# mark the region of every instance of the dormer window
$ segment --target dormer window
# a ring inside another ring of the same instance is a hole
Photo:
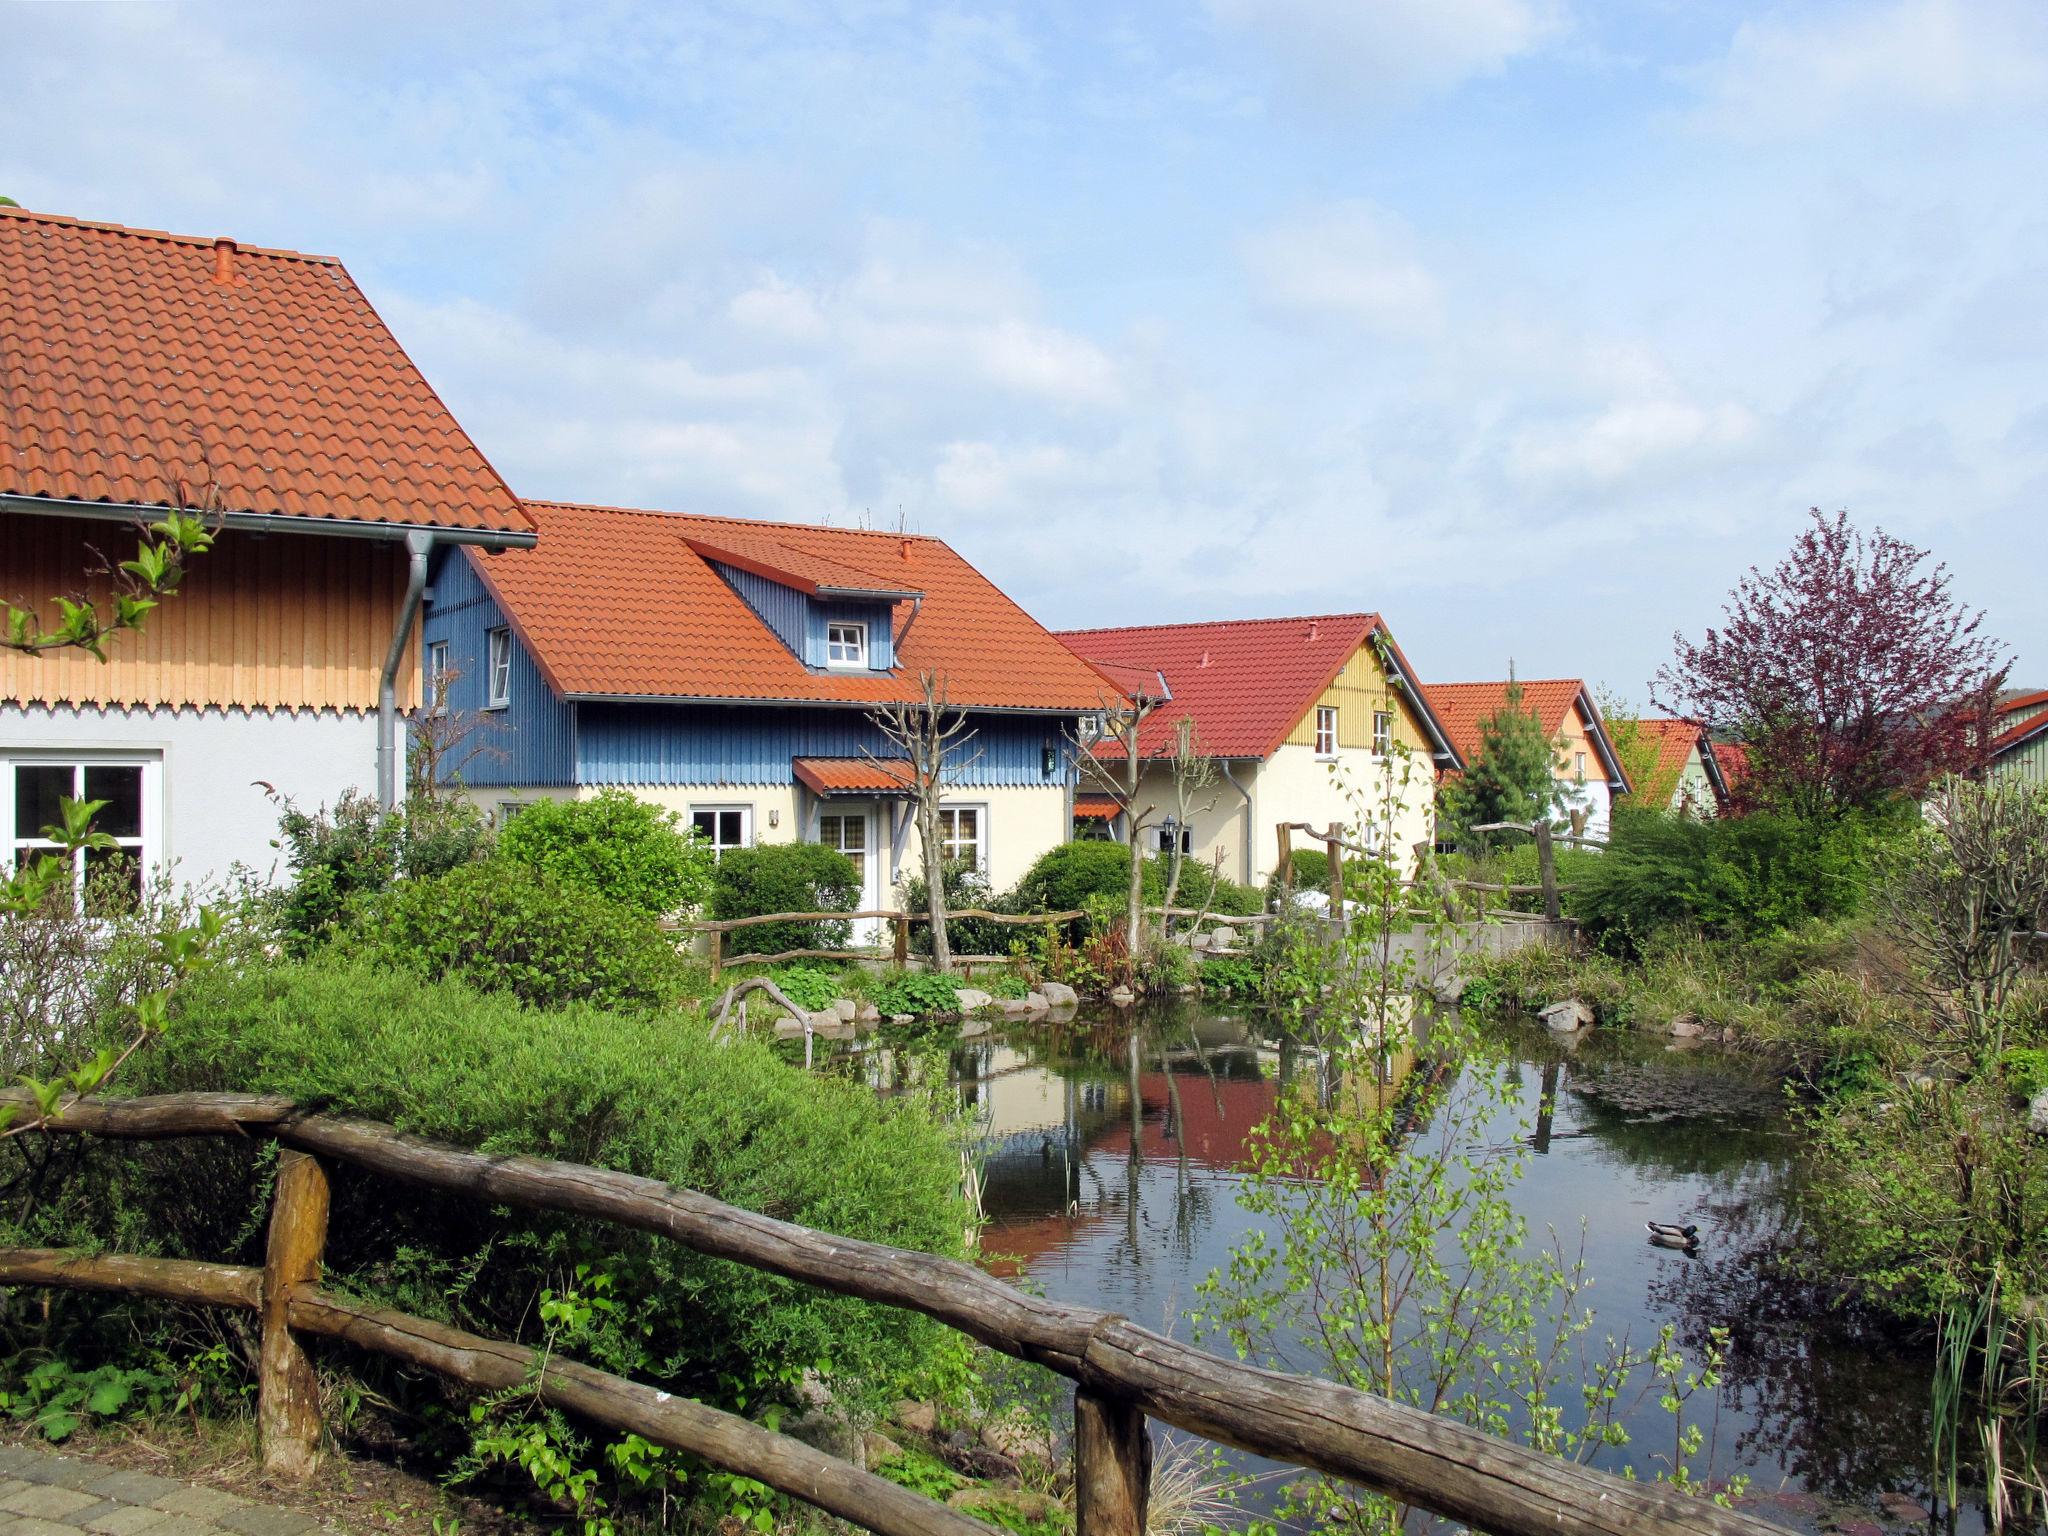
[[[834,621],[828,623],[826,633],[827,665],[832,668],[862,669],[868,666],[868,628],[864,622]]]

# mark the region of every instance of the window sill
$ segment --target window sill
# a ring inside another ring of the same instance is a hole
[[[509,701],[501,701],[484,704],[482,708],[484,712],[501,712],[509,708]]]

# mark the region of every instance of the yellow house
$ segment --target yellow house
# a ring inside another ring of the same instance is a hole
[[[1147,852],[1164,851],[1177,841],[1187,855],[1240,882],[1261,884],[1278,865],[1277,823],[1370,827],[1406,865],[1416,844],[1432,839],[1436,774],[1462,764],[1388,628],[1376,613],[1350,614],[1064,632],[1060,638],[1130,692],[1140,685],[1164,702],[1143,722],[1138,749],[1147,762],[1132,806],[1084,790],[1076,800],[1076,821],[1106,825],[1119,837],[1134,818],[1146,823]],[[1193,750],[1216,764],[1217,779],[1180,817],[1170,767],[1183,721],[1191,723]]]

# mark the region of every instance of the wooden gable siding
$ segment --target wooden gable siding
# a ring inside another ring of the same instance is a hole
[[[191,566],[182,589],[150,614],[142,632],[115,637],[105,665],[76,650],[33,657],[0,653],[0,700],[17,703],[368,710],[376,708],[379,674],[403,597],[407,565],[400,547],[363,539],[230,531]],[[56,596],[105,598],[109,580],[88,570],[133,556],[136,535],[119,525],[14,513],[0,527],[0,595],[54,617]],[[398,678],[401,707],[417,700],[417,628],[412,657]]]
[[[2043,734],[1999,756],[1994,762],[1994,773],[2035,786],[2048,786],[2048,734]]]
[[[1373,745],[1373,717],[1376,712],[1389,711],[1394,717],[1394,739],[1426,760],[1433,754],[1430,740],[1405,689],[1396,686],[1389,677],[1371,643],[1359,646],[1331,685],[1304,714],[1286,739],[1286,744],[1314,748],[1317,709],[1334,706],[1338,712],[1338,747],[1370,750]]]

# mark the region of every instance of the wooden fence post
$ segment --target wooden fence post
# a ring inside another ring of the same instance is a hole
[[[261,1451],[265,1472],[294,1480],[309,1479],[318,1465],[321,1425],[318,1383],[314,1368],[288,1326],[288,1309],[294,1288],[316,1285],[320,1277],[329,1208],[329,1187],[324,1169],[312,1155],[285,1149],[279,1155],[262,1282],[258,1420]]]
[[[1291,827],[1284,822],[1276,826],[1279,866],[1279,877],[1283,891],[1292,892],[1294,879],[1291,855]]]
[[[1076,1536],[1146,1536],[1153,1450],[1144,1414],[1128,1402],[1098,1396],[1083,1388],[1075,1396],[1075,1490]]]
[[[893,963],[900,968],[907,967],[909,956],[909,921],[907,915],[899,914],[893,919]]]
[[[1330,915],[1333,920],[1341,923],[1344,918],[1344,889],[1342,865],[1342,847],[1339,837],[1339,827],[1334,821],[1329,828],[1325,841],[1327,853],[1330,909]]]
[[[719,929],[711,929],[709,936],[710,940],[709,957],[711,981],[715,982],[719,979],[722,968],[722,956],[724,933]]]
[[[1561,902],[1556,873],[1554,847],[1551,828],[1547,819],[1540,817],[1533,823],[1537,850],[1545,918],[1553,922],[1561,919]]]

